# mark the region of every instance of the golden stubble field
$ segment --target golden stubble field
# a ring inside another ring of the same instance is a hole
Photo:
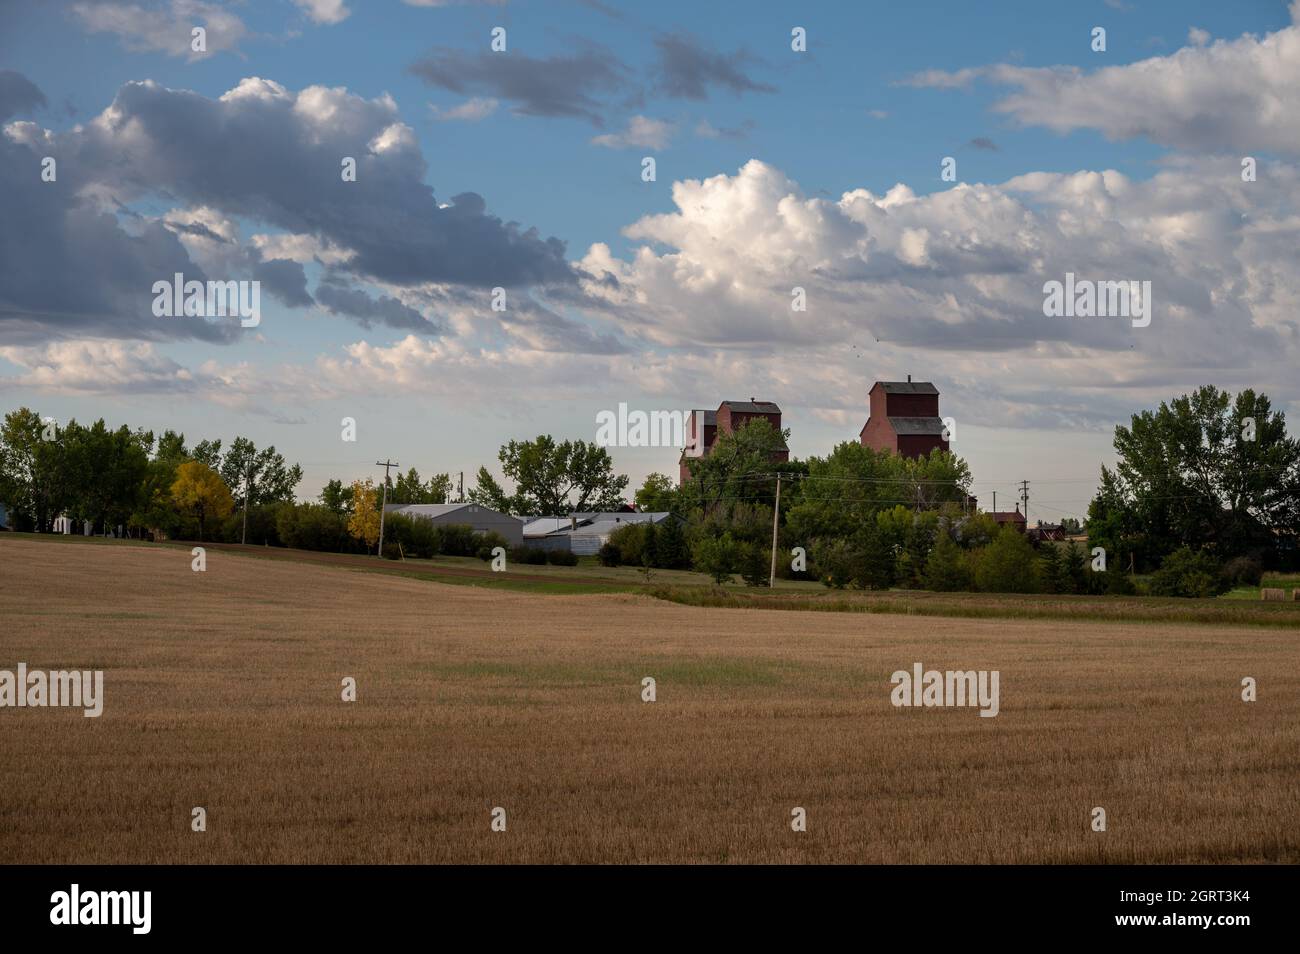
[[[634,596],[534,596],[209,552],[206,573],[191,572],[188,550],[16,541],[0,539],[0,668],[105,669],[105,713],[95,720],[68,709],[0,709],[0,858],[9,863],[509,862],[1298,862],[1300,856],[1300,632],[1266,629],[980,620],[691,608]],[[976,709],[894,709],[888,676],[919,661],[928,668],[1001,670],[1001,715],[981,719]],[[1247,674],[1259,680],[1259,702],[1242,703],[1239,682]],[[208,831],[190,831],[192,807],[207,808]],[[1108,831],[1089,830],[1092,807],[1107,809]],[[641,678],[657,679],[657,702],[641,702]],[[358,702],[341,701],[343,677],[357,679]],[[807,809],[807,832],[789,827],[794,806]],[[506,808],[507,831],[489,829],[495,806]]]

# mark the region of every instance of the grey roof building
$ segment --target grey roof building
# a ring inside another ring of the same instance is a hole
[[[481,505],[470,503],[451,504],[387,504],[384,511],[427,520],[437,525],[465,525],[479,533],[496,532],[509,541],[511,545],[523,544],[523,521],[508,514],[504,514]]]

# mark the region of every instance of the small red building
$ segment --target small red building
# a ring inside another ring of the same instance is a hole
[[[1017,503],[1016,508],[1013,512],[990,512],[989,516],[991,516],[999,528],[1003,526],[1010,526],[1020,532],[1025,532],[1026,528],[1026,521],[1025,516],[1021,513]]]
[[[945,425],[939,414],[937,388],[930,382],[912,382],[909,374],[907,382],[875,382],[869,392],[870,409],[869,418],[860,433],[860,443],[865,446],[913,458],[923,457],[936,448],[948,451],[950,442],[944,437]]]
[[[733,433],[750,421],[759,418],[767,419],[777,433],[781,431],[782,411],[774,402],[757,401],[752,398],[748,402],[734,401],[723,401],[716,410],[693,409],[686,428],[685,443],[679,465],[679,481],[684,484],[690,477],[687,458],[709,456],[719,435]],[[774,461],[784,462],[789,460],[788,448],[783,444],[773,456]]]

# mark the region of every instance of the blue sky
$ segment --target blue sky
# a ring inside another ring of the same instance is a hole
[[[754,395],[782,404],[796,455],[823,453],[861,428],[871,381],[911,374],[937,383],[982,498],[1030,478],[1047,519],[1084,509],[1115,422],[1203,383],[1263,389],[1295,417],[1295,244],[1295,203],[1297,28],[1285,2],[898,4],[657,3],[204,3],[198,0],[0,5],[0,88],[14,189],[68,190],[45,212],[42,192],[9,217],[15,243],[34,226],[51,281],[94,290],[93,252],[61,262],[96,213],[105,261],[146,276],[177,256],[222,279],[273,259],[301,264],[308,305],[267,300],[255,333],[216,336],[160,326],[127,288],[102,291],[116,305],[49,308],[21,293],[17,257],[0,268],[0,388],[6,408],[26,404],[53,416],[183,428],[192,439],[245,434],[305,463],[304,497],[332,477],[365,477],[384,456],[429,472],[493,466],[499,444],[543,432],[592,439],[596,411],[612,407],[685,408]],[[1157,319],[1144,335],[1121,323],[1060,325],[1035,313],[1042,282],[1067,272],[1154,282]],[[469,192],[463,219],[435,228],[411,268],[395,275],[402,214],[418,214],[424,186],[441,206]],[[375,202],[335,214],[340,192],[308,165],[374,149]],[[648,471],[676,472],[670,450],[615,450],[635,486]],[[194,103],[178,91],[193,91],[221,129],[192,152],[167,139],[193,133]],[[25,184],[17,172],[46,151],[60,156],[61,184]],[[518,309],[503,320],[484,305],[496,268]],[[108,132],[95,125],[125,87],[124,123]],[[1259,188],[1244,191],[1236,169],[1247,154],[1260,162]],[[207,24],[209,53],[188,56],[188,25]],[[788,288],[809,288],[810,312],[790,317]],[[339,442],[340,417],[358,418],[358,444]],[[254,76],[268,83],[237,99],[221,98]],[[940,159],[957,159],[957,183],[940,181]],[[489,52],[490,31],[506,28],[507,52]],[[394,149],[375,148],[375,135],[397,124]],[[806,28],[808,51],[790,50],[793,26]],[[642,157],[656,158],[657,181],[641,181]],[[1094,26],[1106,28],[1106,52],[1089,49]],[[240,154],[265,157],[241,172]],[[334,118],[355,108],[355,129]]]

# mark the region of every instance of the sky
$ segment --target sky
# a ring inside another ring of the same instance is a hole
[[[1010,502],[1028,479],[1031,520],[1084,514],[1118,423],[1203,384],[1262,391],[1294,422],[1300,414],[1300,2],[854,3],[374,0],[0,2],[0,411],[27,405],[50,417],[184,431],[188,441],[244,435],[304,465],[300,497],[313,498],[328,479],[380,478],[379,459],[431,473],[499,471],[498,447],[542,434],[593,441],[601,410],[715,408],[724,399],[776,401],[795,457],[822,455],[860,432],[874,380],[932,380],[983,507]],[[154,315],[154,283],[180,273],[188,279],[260,282],[261,321]],[[1150,282],[1150,320],[1045,315],[1044,284],[1069,275],[1088,281]],[[676,449],[610,448],[632,490],[652,471],[676,475]],[[356,441],[344,441],[343,418],[354,418]]]

